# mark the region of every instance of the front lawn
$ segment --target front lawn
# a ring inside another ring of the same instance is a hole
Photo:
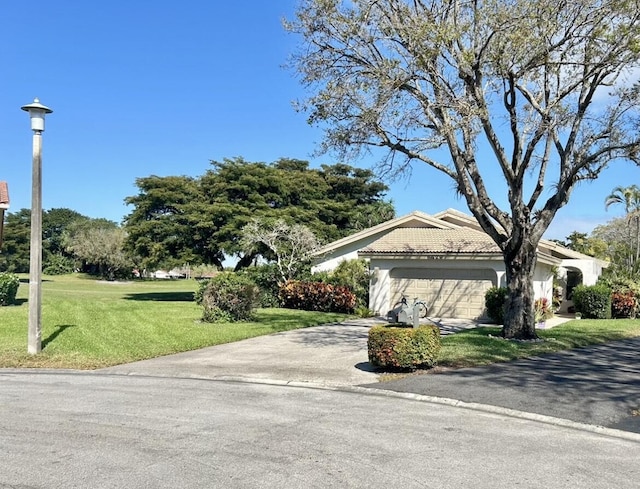
[[[640,336],[640,320],[622,319],[613,320],[573,320],[551,329],[538,331],[539,337],[545,341],[537,342],[526,342],[508,341],[500,338],[500,328],[482,327],[442,337],[442,347],[438,361],[438,366],[457,368],[484,365],[544,354],[558,351],[633,337]]]
[[[231,342],[260,335],[312,326],[344,319],[345,315],[281,309],[258,309],[253,322],[243,323],[208,324],[199,322],[203,310],[192,299],[198,283],[191,280],[139,281],[122,283],[97,281],[92,276],[74,275],[45,277],[42,286],[43,293],[42,316],[42,352],[37,355],[27,355],[28,305],[28,282],[23,279],[18,292],[17,305],[0,308],[0,367],[28,367],[93,369]]]

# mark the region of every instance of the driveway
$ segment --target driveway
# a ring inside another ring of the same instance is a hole
[[[640,433],[640,416],[635,415],[640,409],[640,338],[622,341],[485,367],[461,369],[440,373],[416,373],[394,381],[378,382],[379,376],[368,362],[367,353],[368,330],[374,324],[385,322],[379,318],[325,325],[263,336],[223,345],[101,369],[98,373],[226,380],[255,381],[265,383],[305,383],[335,388],[357,386],[464,401],[538,414]],[[439,319],[439,323],[444,335],[476,325],[467,321]]]
[[[228,380],[250,380],[274,382],[304,382],[334,387],[347,386],[377,382],[378,376],[368,362],[367,349],[368,331],[373,324],[385,322],[381,318],[349,321],[289,331],[162,357],[102,369],[98,372],[123,374]]]

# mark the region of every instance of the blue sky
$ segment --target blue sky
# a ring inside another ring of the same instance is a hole
[[[280,26],[282,17],[292,17],[296,0],[255,0],[244,2],[200,0],[140,2],[125,0],[92,3],[84,0],[7,2],[0,17],[0,64],[3,74],[0,86],[0,180],[8,180],[12,212],[31,206],[31,133],[28,115],[19,108],[37,98],[55,111],[47,117],[43,143],[43,208],[67,207],[90,217],[103,217],[119,222],[132,209],[124,205],[124,198],[136,194],[135,178],[153,175],[202,175],[209,167],[209,161],[241,156],[250,161],[272,162],[281,157],[308,159],[313,165],[337,163],[335,155],[311,158],[322,132],[307,125],[305,115],[295,112],[290,102],[305,95],[291,71],[282,67],[298,42]],[[623,162],[604,172],[598,182],[583,184],[574,191],[570,204],[560,211],[546,237],[562,239],[576,229],[583,232],[624,213],[622,208],[605,211],[603,201],[615,186],[637,183],[640,169]],[[451,207],[468,213],[465,203],[454,195],[452,182],[433,169],[417,165],[410,179],[390,183],[389,197],[394,201],[398,216],[418,209],[431,214]],[[372,167],[376,159],[345,162],[355,166]]]

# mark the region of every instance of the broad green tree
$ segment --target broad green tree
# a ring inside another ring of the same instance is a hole
[[[260,253],[258,249],[247,250],[241,243],[241,230],[255,218],[271,220],[283,219],[287,222],[306,226],[323,242],[334,240],[361,229],[365,214],[373,226],[393,216],[392,205],[383,200],[387,187],[376,179],[372,171],[359,169],[342,164],[310,168],[307,161],[283,158],[271,164],[260,162],[247,162],[242,157],[211,162],[211,168],[199,177],[150,177],[137,179],[139,194],[126,199],[126,203],[135,207],[125,220],[129,249],[143,260],[147,268],[168,263],[210,264],[221,268],[225,260],[230,259],[236,262],[236,270],[251,265]]]
[[[300,46],[291,63],[310,93],[298,106],[308,113],[309,121],[327,130],[320,150],[336,150],[340,156],[358,156],[363,151],[380,148],[385,155],[380,163],[388,172],[401,172],[413,164],[425,164],[449,177],[481,226],[502,250],[508,291],[503,336],[509,338],[536,339],[533,280],[537,244],[560,208],[566,204],[576,183],[593,180],[614,160],[638,160],[638,88],[624,77],[638,68],[640,11],[635,3],[624,0],[584,0],[579,2],[540,0],[528,0],[464,2],[459,0],[301,0],[296,17],[285,26],[300,37]]]

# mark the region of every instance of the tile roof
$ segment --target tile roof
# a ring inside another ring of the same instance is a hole
[[[3,181],[0,181],[0,208],[4,208],[5,209],[9,207],[9,198],[8,187],[7,182]]]
[[[418,254],[441,253],[465,253],[469,254],[480,253],[501,254],[500,250],[487,234],[467,228],[451,229],[423,228],[399,228],[393,230],[384,236],[365,247],[361,252],[365,254]]]

